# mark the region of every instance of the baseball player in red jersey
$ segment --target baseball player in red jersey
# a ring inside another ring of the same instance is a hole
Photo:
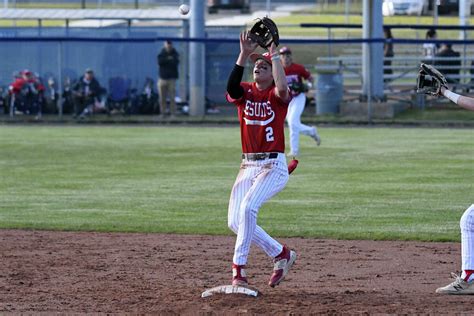
[[[301,123],[301,117],[306,103],[305,86],[304,79],[308,83],[312,83],[313,79],[310,72],[302,65],[293,62],[292,53],[290,49],[285,46],[280,49],[279,51],[285,72],[287,81],[291,91],[292,99],[289,105],[287,120],[289,128],[290,146],[290,152],[288,156],[299,156],[299,133],[312,137],[316,142],[319,147],[321,139],[315,126],[309,126]]]
[[[296,259],[296,253],[274,239],[263,230],[257,223],[257,214],[262,205],[285,187],[289,177],[286,160],[284,153],[285,146],[284,139],[284,123],[288,106],[291,98],[279,54],[273,42],[269,48],[269,52],[262,54],[253,53],[258,45],[249,38],[249,31],[240,34],[240,53],[228,80],[227,89],[227,100],[237,106],[241,130],[242,156],[242,161],[239,172],[231,193],[228,211],[228,227],[237,234],[234,252],[232,269],[233,273],[232,284],[236,286],[248,286],[245,268],[251,244],[257,245],[268,255],[274,259],[274,268],[268,284],[273,287],[281,282]],[[254,62],[253,73],[254,82],[241,82],[247,58]]]

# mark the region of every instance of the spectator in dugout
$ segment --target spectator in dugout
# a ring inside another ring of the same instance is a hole
[[[391,30],[389,27],[384,27],[384,36],[387,41],[385,41],[383,46],[384,52],[384,64],[383,71],[384,75],[391,75],[393,74],[392,65],[392,59],[394,56],[394,50],[393,43],[390,41],[394,38],[393,37]],[[391,80],[390,78],[385,78],[383,82],[387,82]]]
[[[42,107],[44,95],[44,87],[36,76],[29,70],[26,69],[20,72],[20,76],[16,77],[16,78],[9,88],[11,96],[13,99],[13,103],[16,111],[21,112],[25,114],[36,114],[37,116],[41,116]]]
[[[447,43],[443,43],[438,51],[435,56],[435,66],[440,72],[446,76],[447,83],[455,84],[459,83],[459,76],[461,64],[460,53],[453,50],[451,44]]]
[[[95,77],[92,69],[87,68],[83,76],[73,85],[72,92],[74,107],[74,117],[83,118],[88,115],[93,114],[96,109],[96,103],[99,104],[100,102],[100,96],[103,90]]]

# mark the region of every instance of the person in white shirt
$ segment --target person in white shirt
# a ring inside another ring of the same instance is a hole
[[[434,43],[424,43],[423,46],[423,59],[425,63],[429,64],[433,64],[433,62],[438,50],[438,45]],[[427,31],[426,36],[426,40],[435,40],[437,39],[437,35],[436,30],[432,28]]]

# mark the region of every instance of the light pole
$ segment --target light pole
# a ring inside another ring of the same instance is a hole
[[[266,0],[266,6],[267,16],[269,16],[270,18],[271,6],[271,0]]]
[[[434,4],[433,11],[433,17],[434,15],[433,23],[435,26],[438,25],[438,7],[440,4],[440,0],[436,0],[435,2],[434,0],[433,6]]]

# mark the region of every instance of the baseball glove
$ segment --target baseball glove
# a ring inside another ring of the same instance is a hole
[[[441,95],[441,88],[443,87],[448,88],[446,79],[445,79],[444,75],[432,66],[427,64],[421,63],[419,73],[417,79],[417,93],[422,93],[430,95],[437,96]]]
[[[308,89],[307,85],[301,82],[295,81],[294,81],[289,84],[289,86],[290,90],[294,91],[296,93],[304,93],[308,91]]]
[[[279,44],[279,36],[278,29],[274,21],[267,17],[263,17],[262,19],[256,19],[258,20],[253,26],[250,31],[249,36],[253,41],[258,43],[258,45],[265,49],[271,45],[273,41],[277,47]]]

